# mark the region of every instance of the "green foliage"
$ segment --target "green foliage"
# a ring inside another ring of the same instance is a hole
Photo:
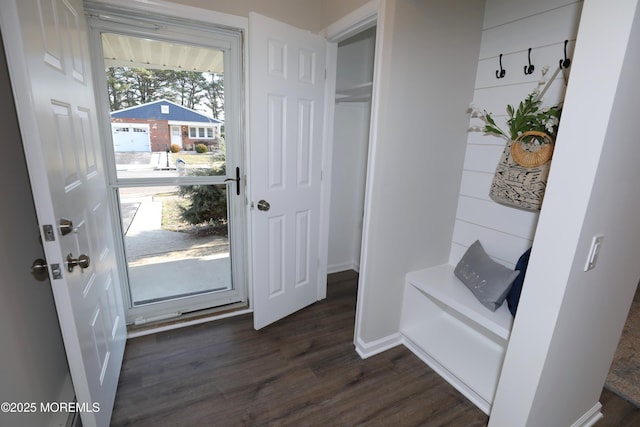
[[[206,184],[202,185],[190,185],[180,186],[179,193],[180,197],[190,200],[189,206],[180,208],[180,214],[183,220],[193,225],[206,224],[218,225],[226,223],[227,219],[226,186],[222,185],[215,185]],[[190,176],[216,176],[225,174],[225,166],[217,169],[197,169],[189,173]]]
[[[195,151],[198,153],[204,153],[208,152],[208,147],[206,144],[200,143],[195,146]]]
[[[561,114],[561,107],[556,105],[548,108],[541,108],[542,100],[537,98],[537,93],[531,93],[519,105],[516,111],[512,105],[507,105],[506,109],[508,116],[507,124],[509,128],[509,136],[497,126],[490,113],[484,112],[484,117],[486,122],[484,131],[515,140],[518,136],[527,131],[537,131],[544,132],[552,136],[557,133],[557,128]]]
[[[537,86],[524,100],[520,102],[517,109],[510,105],[506,106],[508,132],[498,126],[490,113],[485,110],[480,111],[472,105],[470,107],[473,117],[477,117],[484,121],[485,125],[481,128],[474,128],[471,130],[479,130],[508,139],[515,140],[526,131],[537,131],[545,133],[554,139],[557,132],[562,111],[562,104],[546,107],[542,107],[543,101],[540,95],[544,93],[542,87],[547,85],[546,74],[548,71],[548,67],[543,67],[542,72],[542,77]],[[523,141],[530,142],[536,139],[534,136],[531,140]]]
[[[181,151],[181,147],[179,145],[175,144],[171,144],[170,149],[171,152],[173,153],[177,153]]]

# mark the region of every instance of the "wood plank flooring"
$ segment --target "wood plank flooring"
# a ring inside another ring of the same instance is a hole
[[[353,337],[357,283],[356,272],[345,272],[329,276],[328,298],[259,331],[253,330],[252,317],[248,315],[128,340],[111,426],[261,426],[268,425],[291,426],[485,426],[489,418],[410,352],[401,346],[363,361],[354,350]],[[640,410],[605,390],[602,401],[606,418],[597,426],[640,425]]]

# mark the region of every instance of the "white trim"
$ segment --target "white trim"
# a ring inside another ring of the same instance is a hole
[[[93,0],[85,3],[103,4],[107,7],[125,10],[134,10],[150,14],[157,14],[172,17],[203,22],[211,23],[232,28],[237,28],[245,30],[248,28],[248,18],[219,12],[207,9],[184,5],[161,0]]]
[[[320,248],[325,264],[328,248],[330,208],[333,132],[333,119],[335,104],[335,93],[337,57],[337,43],[360,32],[377,25],[374,65],[370,121],[369,146],[365,194],[363,233],[361,245],[361,263],[356,271],[361,271],[363,264],[366,260],[367,226],[370,215],[370,188],[373,175],[373,163],[372,158],[375,151],[377,135],[375,124],[378,116],[379,106],[377,93],[380,89],[379,71],[382,61],[381,35],[384,22],[384,9],[386,5],[386,0],[372,0],[329,26],[320,33],[330,41],[330,47],[327,52],[327,92],[325,108],[325,139],[326,145],[323,153],[325,164],[323,168],[323,201],[321,217],[321,244],[326,246]],[[377,353],[369,354],[368,344],[362,342],[360,332],[361,312],[359,303],[356,308],[356,315],[354,333],[354,340],[357,352],[364,358]],[[361,273],[359,280],[357,300],[361,305],[363,299],[364,277]]]
[[[365,342],[359,338],[354,341],[356,351],[362,359],[365,359],[376,355],[399,345],[403,344],[401,333],[396,333],[371,342]]]
[[[346,271],[353,270],[357,272],[359,272],[359,265],[356,261],[352,261],[350,262],[338,264],[335,264],[327,266],[327,274],[331,274]]]
[[[596,424],[600,419],[604,418],[604,417],[601,411],[602,405],[600,402],[596,402],[596,404],[580,418],[574,423],[573,423],[571,427],[590,427]]]
[[[166,331],[173,330],[214,321],[246,314],[252,313],[253,309],[246,309],[242,310],[234,311],[218,315],[214,315],[188,321],[180,322],[168,325],[151,328],[139,331],[129,332],[127,334],[127,339],[139,337],[153,334]]]
[[[354,270],[359,272],[359,262],[345,263],[340,265],[328,266],[328,247],[331,210],[332,159],[333,153],[334,122],[336,95],[337,63],[337,43],[376,25],[378,18],[378,10],[381,0],[372,0],[354,11],[346,15],[319,33],[328,39],[326,58],[326,73],[324,122],[323,160],[321,200],[320,237],[318,283],[318,300],[326,298],[326,288],[327,274],[347,270]],[[372,103],[372,112],[374,107]]]
[[[380,5],[384,0],[372,0],[355,10],[341,18],[320,32],[321,34],[331,42],[339,42],[344,40],[369,28],[376,26]]]
[[[150,126],[148,123],[128,122],[112,122],[111,125],[113,131],[116,128],[135,128],[144,129],[148,131],[150,130]]]
[[[169,120],[167,121],[168,125],[181,126],[195,126],[216,127],[220,127],[222,123],[200,122],[179,121],[175,120]]]
[[[325,65],[326,75],[325,86],[323,135],[322,172],[319,236],[319,250],[318,255],[319,261],[317,285],[318,289],[317,300],[326,299],[327,289],[327,276],[330,272],[328,266],[329,234],[331,210],[332,155],[335,101],[337,66],[337,44],[328,42],[326,48],[326,61]]]
[[[350,23],[360,30],[368,28],[364,25],[373,18],[367,18],[359,11],[365,9],[376,16],[376,33],[371,106],[369,134],[369,143],[367,163],[367,172],[365,180],[365,191],[363,225],[359,271],[360,273],[358,286],[356,312],[354,330],[354,338],[356,343],[363,342],[361,328],[363,312],[362,307],[367,280],[367,267],[369,238],[370,234],[371,200],[376,155],[378,136],[377,125],[380,108],[379,95],[381,88],[380,74],[382,69],[384,53],[382,36],[385,32],[386,14],[386,0],[374,0],[352,14],[346,16],[338,22],[344,24]],[[351,34],[348,27],[341,30],[335,23],[331,28],[336,35]]]

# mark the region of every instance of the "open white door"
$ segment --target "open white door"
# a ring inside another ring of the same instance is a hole
[[[326,41],[321,37],[252,12],[249,17],[250,103],[251,190],[253,207],[252,212],[254,327],[259,329],[316,301],[318,296],[319,230],[320,208]]]
[[[0,4],[0,20],[31,183],[50,279],[79,410],[84,427],[108,425],[113,407],[126,337],[122,302],[115,261],[111,218],[108,201],[108,190],[103,172],[101,147],[99,139],[82,0],[3,0]]]

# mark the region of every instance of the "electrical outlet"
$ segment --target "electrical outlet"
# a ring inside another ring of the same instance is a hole
[[[585,266],[584,271],[589,271],[595,268],[597,260],[602,244],[605,235],[597,235],[592,238],[591,245]]]

